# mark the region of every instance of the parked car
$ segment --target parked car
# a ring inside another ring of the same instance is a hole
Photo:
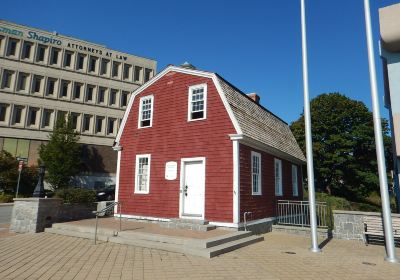
[[[110,185],[100,189],[96,190],[96,196],[98,201],[111,201],[115,199],[115,185]]]

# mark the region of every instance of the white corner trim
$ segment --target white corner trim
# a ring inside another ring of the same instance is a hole
[[[115,195],[114,194],[115,202],[117,202],[119,201],[119,193],[120,175],[121,157],[122,149],[119,149],[117,153],[117,163],[116,178]],[[114,209],[114,213],[118,213],[118,205],[115,205]],[[119,145],[118,147],[120,147]]]
[[[236,140],[232,141],[233,147],[233,222],[237,224],[238,223],[240,222],[240,150],[239,141]]]

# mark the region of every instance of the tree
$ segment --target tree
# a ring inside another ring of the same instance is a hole
[[[353,100],[339,93],[321,94],[311,101],[313,153],[316,188],[327,191],[328,193],[353,199],[367,196],[370,192],[379,190],[379,180],[377,168],[373,121],[373,116],[363,102]],[[304,117],[302,114],[299,119],[291,124],[291,130],[305,154]],[[387,121],[383,119],[382,124],[386,154],[390,155],[390,139],[387,135],[389,129]]]
[[[39,154],[40,158],[39,161],[45,165],[47,173],[46,179],[54,189],[68,187],[72,176],[76,175],[79,171],[81,150],[81,145],[78,144],[79,136],[74,130],[73,128],[71,116],[69,116],[67,121],[63,118],[59,118],[53,131],[49,136],[49,141],[46,145],[42,144],[39,149]]]

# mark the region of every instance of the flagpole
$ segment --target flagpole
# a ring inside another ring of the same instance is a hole
[[[318,246],[317,227],[316,205],[315,198],[314,176],[313,159],[312,143],[311,122],[310,103],[309,99],[308,76],[307,48],[306,35],[305,5],[304,0],[303,0],[301,0],[301,19],[302,41],[302,51],[303,73],[304,101],[304,112],[305,126],[306,148],[308,185],[308,189],[310,216],[311,242],[311,246],[310,250],[313,252],[321,252],[321,250]]]
[[[391,214],[386,171],[383,143],[381,121],[377,88],[377,83],[376,79],[374,51],[372,37],[372,33],[369,0],[364,0],[364,6],[366,30],[368,53],[369,67],[370,81],[373,112],[374,131],[375,135],[376,149],[378,165],[380,188],[382,206],[383,226],[384,226],[386,250],[387,255],[385,259],[386,260],[393,263],[397,263],[398,261],[395,250]]]

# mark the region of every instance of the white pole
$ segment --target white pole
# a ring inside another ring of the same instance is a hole
[[[318,247],[317,226],[316,208],[315,197],[314,178],[313,157],[312,144],[311,121],[310,104],[309,100],[308,77],[307,50],[306,33],[305,8],[304,0],[301,0],[301,17],[302,39],[302,49],[303,71],[304,100],[304,110],[306,142],[307,169],[308,183],[308,188],[310,215],[311,239],[311,246],[310,250],[313,252],[319,252],[322,250]]]
[[[395,251],[390,204],[388,190],[386,170],[382,134],[381,121],[377,88],[377,83],[376,79],[374,51],[372,37],[372,33],[369,0],[364,0],[365,19],[368,51],[369,68],[371,92],[373,109],[373,117],[376,148],[379,175],[380,189],[382,204],[383,223],[385,234],[386,251],[387,255],[385,259],[390,262],[394,263],[398,262]]]

